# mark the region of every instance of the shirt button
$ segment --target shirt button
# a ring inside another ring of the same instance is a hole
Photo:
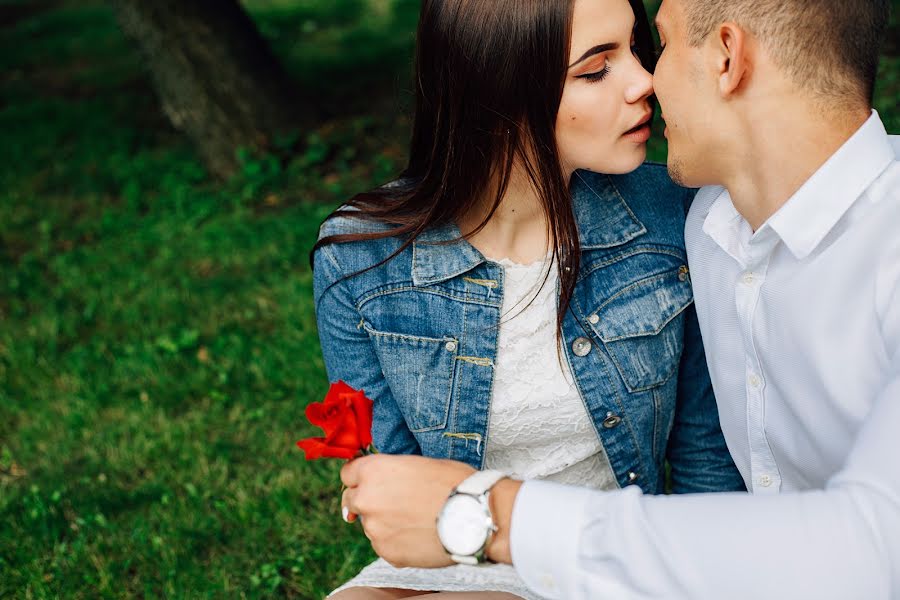
[[[759,388],[762,382],[759,376],[754,373],[748,377],[748,382],[751,387],[755,389]]]
[[[447,351],[451,352],[455,352],[458,346],[456,341],[450,341],[446,343],[445,347]]]
[[[591,341],[584,337],[579,337],[574,341],[572,345],[572,349],[575,355],[579,357],[583,357],[588,355],[591,350]]]
[[[603,421],[602,424],[604,428],[610,429],[614,428],[620,424],[622,420],[622,418],[616,415],[611,412],[608,412],[606,417]]]
[[[743,274],[742,279],[743,283],[749,285],[753,283],[755,279],[754,273],[752,272],[747,272]]]
[[[597,314],[593,314],[589,316],[588,320],[590,324],[595,325],[599,323],[600,319],[600,318]]]
[[[763,475],[761,476],[760,476],[758,481],[761,486],[763,487],[767,487],[771,486],[772,482],[772,478],[768,475]]]

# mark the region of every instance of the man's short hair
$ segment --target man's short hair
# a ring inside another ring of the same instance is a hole
[[[775,62],[785,70],[799,86],[827,97],[854,98],[872,103],[880,51],[888,24],[891,0],[684,0],[688,24],[689,40],[692,45],[700,45],[720,23],[732,21],[747,29],[760,39]]]

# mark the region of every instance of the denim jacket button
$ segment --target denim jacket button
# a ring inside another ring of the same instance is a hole
[[[629,483],[633,483],[638,477],[638,474],[632,471],[630,471],[627,476],[628,478]]]
[[[455,352],[457,348],[457,343],[454,341],[450,341],[446,343],[445,347],[447,351],[451,352]]]
[[[591,344],[590,340],[584,337],[579,337],[573,342],[572,347],[573,352],[576,356],[581,357],[587,356],[591,350]]]
[[[602,422],[603,427],[609,429],[615,428],[617,426],[622,422],[622,418],[610,412]]]
[[[595,325],[599,323],[600,319],[599,315],[595,314],[593,314],[587,318],[590,324]]]

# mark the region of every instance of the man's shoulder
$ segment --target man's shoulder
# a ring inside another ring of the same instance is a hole
[[[894,151],[895,157],[900,161],[900,135],[889,135],[888,139]]]

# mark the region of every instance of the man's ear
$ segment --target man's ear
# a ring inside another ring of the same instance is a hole
[[[748,34],[744,29],[732,22],[725,22],[718,27],[713,42],[714,59],[719,91],[723,97],[728,98],[738,91],[749,79],[752,69],[752,62],[750,54],[750,42]]]

